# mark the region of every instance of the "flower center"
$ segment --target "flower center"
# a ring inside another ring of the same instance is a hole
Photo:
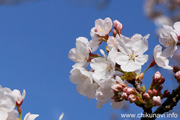
[[[99,26],[98,27],[98,32],[103,32],[103,28]]]
[[[135,57],[133,51],[131,55],[129,55],[129,60],[131,60],[135,61]]]

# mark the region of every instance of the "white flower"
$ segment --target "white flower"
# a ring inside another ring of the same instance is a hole
[[[64,113],[62,113],[59,118],[59,120],[63,120],[62,119],[64,115]]]
[[[176,34],[174,29],[170,26],[166,25],[163,26],[164,29],[161,30],[159,38],[159,42],[165,47],[167,48],[165,49],[166,53],[170,56],[167,57],[172,57],[174,53],[177,49],[177,45],[176,45],[178,41],[177,36],[177,34]]]
[[[180,34],[180,21],[178,22],[176,22],[173,26],[175,30],[175,31],[179,36]]]
[[[129,72],[140,70],[142,65],[146,63],[148,59],[148,55],[143,55],[143,53],[147,51],[148,47],[148,43],[147,38],[148,40],[149,35],[147,35],[144,37],[143,37],[139,34],[135,34],[131,39],[124,36],[118,37],[118,43],[119,41],[118,49],[121,51],[116,54],[116,60],[117,64],[121,65],[121,69],[124,71]]]
[[[18,111],[16,110],[14,110],[8,113],[8,118],[5,120],[16,120],[18,117]]]
[[[116,48],[113,48],[109,53],[108,57],[106,57],[106,56],[102,50],[101,51],[105,58],[100,57],[92,59],[90,65],[91,67],[94,71],[92,75],[94,80],[98,83],[100,80],[104,79],[111,78],[115,72],[115,54],[117,53]]]
[[[103,20],[101,19],[99,19],[95,21],[95,27],[91,29],[94,29],[95,33],[100,36],[107,36],[105,35],[109,34],[110,30],[111,32],[112,26],[112,22],[110,18],[107,18]]]
[[[24,120],[34,120],[40,115],[38,114],[31,114],[30,112],[26,114],[24,118]]]
[[[14,98],[12,94],[12,91],[8,88],[4,88],[0,87],[0,120],[6,120],[8,116],[8,113],[12,111],[15,107],[16,103]]]
[[[111,99],[112,96],[113,98],[114,93],[111,87],[116,84],[117,81],[121,83],[122,82],[123,82],[119,76],[117,76],[116,79],[110,78],[111,79],[106,79],[102,81],[100,81],[100,84],[101,88],[100,86],[98,90],[97,88],[96,96],[97,104],[97,108],[101,108],[104,104],[108,103],[109,99]],[[124,104],[124,100],[123,102],[115,103],[114,100],[111,100],[111,104],[114,109],[120,109]]]
[[[162,47],[159,45],[157,45],[154,49],[154,54],[153,52],[154,59],[157,65],[165,69],[173,70],[171,69],[174,69],[170,66],[169,65],[169,60],[167,59],[169,56],[167,52],[164,50],[162,53]]]
[[[17,104],[20,105],[21,105],[26,95],[26,91],[24,89],[22,94],[21,96],[21,92],[19,90],[15,89],[12,91],[12,93],[15,99]]]
[[[69,52],[68,57],[73,61],[77,63],[73,66],[75,67],[79,67],[86,66],[87,64],[87,62],[89,58],[89,52],[91,51],[89,47],[89,43],[87,38],[83,37],[80,37],[76,39],[76,48],[72,48]]]
[[[107,41],[107,46],[108,44],[107,49],[108,51],[112,51],[110,50],[114,47],[118,49],[118,43],[117,38],[116,38],[112,36],[110,36]]]
[[[88,97],[89,98],[95,98],[96,88],[97,90],[98,84],[94,82],[93,82],[91,74],[92,74],[92,73],[88,71],[84,68],[76,68],[72,69],[70,73],[71,73],[70,78],[71,82],[74,82],[72,83],[77,84],[77,90],[80,94]]]
[[[96,51],[98,49],[99,45],[102,41],[100,39],[108,34],[109,34],[112,28],[112,22],[110,18],[106,18],[105,20],[99,19],[95,21],[95,27],[92,28],[90,33],[92,38],[92,40],[90,42],[90,47],[92,48],[92,52]]]

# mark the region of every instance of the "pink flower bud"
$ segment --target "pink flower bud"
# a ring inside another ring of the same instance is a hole
[[[157,91],[161,91],[163,89],[163,85],[162,84],[158,87]]]
[[[123,92],[126,92],[127,93],[128,86],[127,88],[126,86],[123,90]]]
[[[114,20],[116,21],[113,21],[114,28],[116,29],[118,34],[122,32],[121,31],[123,27],[123,26],[118,20]]]
[[[118,84],[113,84],[115,85],[111,86],[112,89],[117,92],[121,90],[119,89],[122,89],[122,86]]]
[[[180,35],[179,36],[178,34],[177,39],[180,40]]]
[[[148,94],[151,95],[153,94],[152,90],[148,90]]]
[[[130,94],[128,98],[129,102],[131,103],[136,101],[136,96],[132,94]]]
[[[127,93],[123,92],[121,96],[123,99],[128,99],[128,97]]]
[[[113,31],[113,36],[115,37],[117,33],[115,29]]]
[[[127,94],[131,94],[135,91],[134,90],[133,88],[127,88]]]
[[[144,93],[143,95],[145,100],[149,100],[150,98],[149,94],[148,93]]]
[[[180,80],[180,71],[179,71],[175,73],[175,78],[178,80]]]
[[[161,74],[158,70],[154,75],[153,78],[154,82],[156,82],[161,79]]]
[[[153,91],[152,91],[154,95],[157,95],[158,94],[157,90],[153,89]]]
[[[152,102],[153,106],[159,106],[161,104],[161,100],[160,96],[153,96]]]
[[[165,82],[165,78],[162,76],[160,80],[158,82],[159,84],[163,84]]]

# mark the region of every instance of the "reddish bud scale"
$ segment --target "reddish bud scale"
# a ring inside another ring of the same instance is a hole
[[[177,66],[173,66],[173,72],[175,73],[179,71],[180,70]]]
[[[153,62],[149,64],[149,67],[152,67],[156,64],[155,59]]]
[[[178,35],[177,38],[180,42],[180,35]]]
[[[162,96],[162,98],[165,98],[169,96],[170,94],[171,93],[167,90],[165,90]]]

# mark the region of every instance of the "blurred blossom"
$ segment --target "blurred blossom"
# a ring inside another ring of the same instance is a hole
[[[68,2],[72,4],[74,4],[81,7],[84,6],[94,6],[98,9],[103,9],[107,7],[111,1],[112,0],[65,0]]]
[[[3,5],[12,4],[17,4],[31,1],[38,1],[36,0],[0,0],[0,4],[5,4]]]

